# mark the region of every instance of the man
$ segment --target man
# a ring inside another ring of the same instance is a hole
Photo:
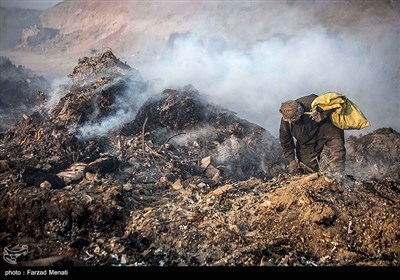
[[[345,158],[346,152],[344,144],[344,131],[332,124],[328,114],[331,112],[318,111],[314,114],[310,115],[304,114],[304,112],[310,112],[313,100],[319,96],[312,94],[295,100],[290,100],[283,103],[279,110],[282,116],[279,133],[280,142],[282,147],[285,158],[289,161],[288,169],[290,173],[300,173],[301,171],[299,164],[301,163],[308,167],[307,169],[317,172],[320,170],[319,164],[320,156],[325,145],[330,149],[329,171],[342,173],[345,169]]]

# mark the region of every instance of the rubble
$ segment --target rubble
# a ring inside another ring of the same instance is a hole
[[[145,136],[146,139],[151,137],[155,140],[151,145],[159,146],[158,153],[165,157],[177,167],[188,169],[187,176],[205,173],[206,177],[213,178],[217,182],[223,177],[235,180],[247,179],[252,176],[259,177],[272,177],[285,169],[284,163],[279,142],[269,132],[262,128],[237,117],[234,113],[220,107],[207,103],[195,89],[190,85],[178,90],[165,90],[162,95],[151,98],[140,108],[134,121],[122,128],[122,134],[131,133],[140,133],[143,127],[149,134]],[[172,152],[178,154],[179,158],[170,154]],[[128,155],[134,153],[127,148]],[[160,156],[155,155],[159,160]],[[170,144],[166,148],[165,144]],[[207,159],[207,164],[203,163]]]
[[[260,266],[335,266],[348,265],[399,266],[400,183],[398,177],[399,133],[389,128],[380,129],[364,136],[350,138],[347,142],[349,172],[340,181],[323,174],[288,175],[278,140],[261,127],[239,118],[232,112],[210,103],[192,86],[166,90],[141,102],[149,85],[141,78],[140,73],[119,61],[110,50],[89,58],[81,58],[70,76],[70,82],[61,88],[62,97],[54,107],[42,103],[40,108],[0,135],[0,243],[2,247],[28,245],[28,253],[17,260],[21,265],[132,266]],[[366,170],[379,162],[380,177]],[[121,122],[110,127],[103,124],[117,119]]]

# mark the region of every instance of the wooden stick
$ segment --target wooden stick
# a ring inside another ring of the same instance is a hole
[[[158,152],[160,152],[163,146],[168,143],[171,139],[177,136],[184,134],[187,134],[185,133],[181,132],[183,133],[179,133],[174,135],[167,139],[167,141],[163,143],[157,151]]]
[[[141,137],[142,141],[142,150],[145,151],[144,135],[145,129],[146,124],[148,120],[148,118],[147,116],[142,127],[142,133]]]

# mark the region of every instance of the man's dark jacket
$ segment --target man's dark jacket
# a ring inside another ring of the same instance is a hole
[[[344,131],[333,125],[329,117],[318,123],[312,120],[309,115],[305,114],[295,123],[286,122],[281,119],[279,134],[280,141],[283,151],[285,157],[289,162],[295,159],[295,149],[296,147],[297,158],[306,164],[314,161],[315,157],[319,158],[323,145],[329,140],[333,138],[339,138],[344,139]],[[311,112],[311,105],[314,99],[319,96],[312,94],[295,100],[303,106],[304,112]],[[294,141],[293,136],[296,140],[296,146]]]

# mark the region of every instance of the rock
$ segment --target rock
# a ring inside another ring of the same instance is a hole
[[[103,158],[100,158],[90,163],[86,166],[86,170],[87,172],[96,173],[102,173],[102,174],[106,173],[110,173],[114,171],[117,165],[117,164],[116,160],[112,157],[107,157]]]
[[[85,170],[87,165],[83,163],[78,163],[71,165],[68,169],[68,170],[61,172],[57,173],[57,176],[61,177],[64,181],[67,185],[68,184],[72,182],[76,182],[82,180],[85,174]]]
[[[203,158],[201,161],[201,166],[204,170],[205,169],[211,164],[211,156],[210,156]]]
[[[47,189],[51,189],[51,183],[47,181],[45,181],[40,184],[40,188]]]
[[[179,179],[175,181],[171,186],[172,189],[176,190],[180,190],[183,186],[180,179]]]
[[[9,164],[7,160],[0,160],[0,172],[7,170],[9,170],[10,166],[9,168]]]
[[[224,185],[212,191],[212,194],[216,196],[222,195],[224,192],[228,191],[233,188],[233,186],[229,184],[225,185]]]

